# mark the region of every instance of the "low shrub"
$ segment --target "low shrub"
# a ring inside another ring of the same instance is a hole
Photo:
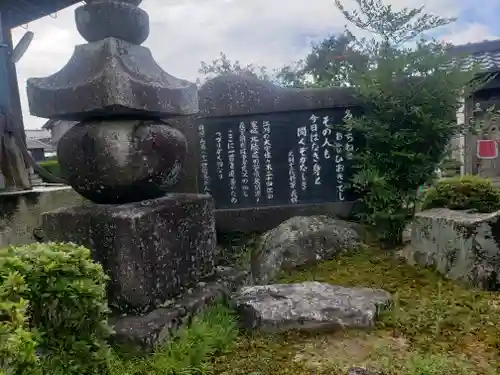
[[[105,291],[106,277],[101,266],[93,262],[89,249],[71,244],[38,243],[19,247],[11,247],[0,250],[0,353],[2,353],[2,366],[8,374],[28,374],[25,370],[31,368],[31,375],[37,371],[42,374],[87,375],[108,374],[109,349],[106,341],[111,331],[107,323],[108,310]]]
[[[51,174],[57,177],[61,177],[60,167],[58,161],[56,160],[46,160],[41,162],[38,164]],[[51,182],[49,181],[44,181],[47,182]]]
[[[467,175],[467,176],[445,179],[439,181],[425,192],[422,205],[422,210],[434,208],[446,208],[458,210],[472,210],[477,212],[488,213],[500,210],[500,189],[494,187],[489,179],[484,178],[477,176]]]

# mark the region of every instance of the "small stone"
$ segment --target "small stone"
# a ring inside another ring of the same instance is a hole
[[[335,331],[347,328],[370,328],[374,326],[379,311],[391,303],[391,295],[382,289],[358,288],[349,288],[317,282],[305,282],[298,284],[282,284],[244,287],[232,297],[232,301],[240,315],[243,326],[248,329],[254,329],[269,332],[292,330],[302,330],[309,331],[324,330]]]
[[[103,204],[120,204],[161,197],[180,181],[187,150],[187,143],[183,133],[166,125],[153,121],[118,120],[112,121],[99,121],[95,120],[78,124],[65,133],[58,143],[58,153],[61,172],[68,182],[79,194],[96,203]]]
[[[376,375],[376,373],[368,370],[364,368],[357,367],[353,367],[349,369],[348,370],[347,375]]]

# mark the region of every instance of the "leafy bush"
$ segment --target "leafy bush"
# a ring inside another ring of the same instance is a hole
[[[494,187],[490,180],[476,176],[468,176],[445,179],[440,181],[426,191],[424,197],[422,205],[422,209],[441,208],[446,208],[458,210],[474,210],[478,212],[488,213],[500,210],[500,189]]]
[[[108,310],[105,297],[105,289],[106,277],[101,266],[92,261],[89,249],[71,244],[37,243],[25,246],[8,248],[0,250],[0,305],[2,313],[0,317],[0,351],[3,355],[1,362],[6,372],[19,374],[38,363],[35,354],[35,350],[40,354],[39,369],[42,374],[108,374],[108,357],[109,352],[106,340],[111,332],[107,322]]]
[[[51,174],[57,177],[61,177],[60,167],[58,161],[56,160],[47,160],[39,163],[39,165],[45,169]],[[49,182],[51,181],[47,181],[45,182]]]
[[[18,295],[26,291],[26,285],[23,277],[17,273],[12,273],[5,278],[0,285],[0,374],[4,375],[9,373],[9,369],[16,369],[16,374],[23,375],[33,375],[37,373],[39,363],[36,355],[37,335],[29,329],[28,314],[29,303]]]

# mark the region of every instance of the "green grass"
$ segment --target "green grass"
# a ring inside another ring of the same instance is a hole
[[[359,286],[383,288],[394,295],[394,304],[391,309],[382,313],[376,328],[370,332],[354,331],[326,334],[305,334],[293,333],[271,336],[256,335],[240,338],[235,351],[217,357],[210,369],[214,374],[249,375],[301,375],[344,374],[347,367],[357,366],[377,369],[388,375],[485,375],[500,373],[500,299],[498,294],[474,290],[444,279],[431,270],[409,266],[391,255],[377,251],[365,252],[347,256],[283,276],[282,282],[297,282],[312,280],[348,286]]]
[[[164,347],[158,349],[154,354],[140,358],[126,358],[117,354],[113,356],[110,375],[185,375],[204,374],[209,370],[210,360],[214,355],[222,355],[232,349],[236,341],[238,335],[237,322],[232,312],[222,304],[217,304],[208,308],[193,319],[190,325],[179,330],[177,337]]]

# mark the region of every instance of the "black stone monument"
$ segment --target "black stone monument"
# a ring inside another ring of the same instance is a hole
[[[198,176],[197,191],[212,195],[215,201],[217,229],[221,231],[234,231],[247,232],[268,230],[290,217],[298,215],[326,214],[348,216],[356,196],[347,184],[353,174],[353,155],[361,146],[361,136],[345,126],[344,118],[359,115],[361,106],[349,88],[305,89],[293,89],[283,88],[251,76],[239,75],[229,75],[218,77],[205,83],[199,91],[200,116],[197,120],[198,142],[196,155]]]

